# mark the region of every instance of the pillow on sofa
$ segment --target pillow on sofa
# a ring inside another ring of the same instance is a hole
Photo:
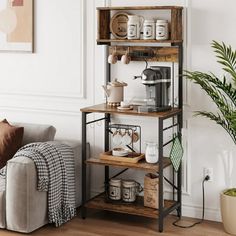
[[[55,127],[51,126],[52,125],[41,124],[25,123],[13,122],[12,124],[19,127],[24,127],[24,133],[23,138],[22,145],[25,145],[34,142],[38,142],[53,141],[55,136],[56,131]]]
[[[11,159],[17,151],[21,146],[23,137],[24,129],[23,127],[16,127],[9,124],[5,118],[4,120],[0,122],[0,168],[4,167],[9,159]]]

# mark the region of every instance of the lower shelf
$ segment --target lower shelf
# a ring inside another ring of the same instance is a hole
[[[142,216],[156,219],[159,218],[159,212],[157,209],[149,208],[144,206],[143,203],[144,202],[143,197],[139,196],[136,201],[135,203],[125,203],[107,202],[106,199],[105,194],[101,194],[87,202],[85,206],[88,208],[98,209],[103,210],[129,214],[134,215]],[[164,200],[164,207],[165,209],[169,209],[173,207],[176,203],[175,201],[168,200]]]

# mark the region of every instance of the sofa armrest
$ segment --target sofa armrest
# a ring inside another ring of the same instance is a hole
[[[36,168],[34,163],[31,159],[26,157],[21,156],[12,159],[8,161],[7,166],[6,189],[6,217],[7,229],[15,231],[27,233],[31,232],[44,225],[48,222],[47,217],[47,192],[41,192],[37,191],[37,177]],[[81,144],[77,141],[51,141],[51,143],[56,142],[64,143],[72,147],[74,153],[75,161],[76,201],[76,206],[79,206],[81,203]],[[87,147],[89,151],[89,144]]]
[[[37,179],[36,168],[34,163],[31,159],[24,157],[18,157],[10,160],[7,164],[6,191],[6,219],[7,229],[20,232],[28,233],[46,224],[47,222],[47,192],[41,192],[37,191]]]

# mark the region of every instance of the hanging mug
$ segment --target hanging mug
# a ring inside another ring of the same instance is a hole
[[[143,25],[144,19],[142,16],[134,15],[128,15],[128,26],[127,24],[128,32],[128,39],[140,39],[140,31]]]

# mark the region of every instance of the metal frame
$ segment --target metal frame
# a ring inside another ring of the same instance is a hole
[[[182,207],[182,170],[181,165],[177,173],[177,186],[176,183],[176,177],[173,169],[172,181],[166,178],[163,174],[163,149],[166,145],[171,143],[174,140],[172,139],[166,143],[163,143],[164,130],[165,131],[172,128],[177,127],[177,131],[179,139],[181,140],[181,132],[183,124],[182,125],[183,119],[182,110],[176,114],[158,118],[159,130],[158,134],[159,136],[158,144],[159,148],[159,173],[158,171],[159,179],[159,218],[158,220],[159,232],[163,231],[164,222],[164,218],[172,211],[177,210],[178,217],[181,217]],[[86,163],[87,153],[86,147],[87,139],[87,134],[86,129],[87,125],[99,121],[104,120],[105,123],[104,132],[105,137],[104,142],[104,150],[107,151],[109,150],[109,127],[111,116],[109,113],[105,113],[104,118],[98,119],[93,121],[87,122],[87,116],[90,112],[82,112],[82,204],[81,215],[84,220],[86,217],[86,209],[85,205],[87,201],[86,177],[87,171]],[[164,181],[171,185],[173,190],[173,200],[175,200],[175,196],[177,192],[177,198],[175,204],[168,208],[164,208],[163,189]],[[179,107],[181,110],[183,105],[182,101],[183,95],[182,80],[183,48],[181,43],[177,45],[179,49],[179,86],[178,90],[179,94]],[[105,166],[105,177],[104,181],[105,185],[105,191],[107,191],[108,184],[110,179],[109,174],[109,166]],[[172,125],[164,128],[164,120],[168,119],[172,117]],[[110,65],[107,65],[107,71],[106,82],[110,82]],[[127,168],[112,177],[116,177],[125,172],[129,168]],[[177,122],[175,122],[174,116],[178,117],[177,118]]]

